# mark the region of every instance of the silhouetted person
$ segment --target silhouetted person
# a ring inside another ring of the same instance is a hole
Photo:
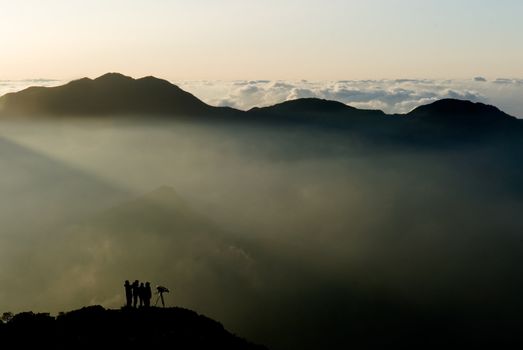
[[[127,307],[131,307],[132,305],[132,287],[127,279],[124,284],[126,299],[126,305]]]
[[[138,298],[139,294],[139,281],[137,280],[135,280],[132,285],[133,303],[133,307],[137,307]]]
[[[139,306],[142,307],[144,306],[145,292],[146,289],[144,283],[142,282],[139,287],[138,292],[139,302]]]
[[[146,282],[145,284],[144,297],[144,303],[145,307],[150,307],[150,303],[152,296],[152,292],[151,287],[149,282]]]

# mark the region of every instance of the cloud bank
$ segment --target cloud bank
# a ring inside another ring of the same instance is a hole
[[[66,83],[66,81],[50,79],[36,79],[14,80],[0,80],[0,96],[1,96],[7,93],[19,91],[31,86],[43,86],[48,87],[61,85]]]
[[[191,81],[175,82],[180,86],[212,105],[229,106],[245,110],[258,106],[266,106],[298,98],[313,97],[336,100],[358,108],[373,109],[380,109],[388,113],[406,113],[418,106],[444,98],[464,99],[492,104],[515,116],[523,117],[523,104],[519,99],[523,92],[523,80],[500,78],[490,81],[483,77],[476,77],[469,80],[440,80],[418,79],[374,80],[306,81],[269,81],[265,80],[245,81]]]

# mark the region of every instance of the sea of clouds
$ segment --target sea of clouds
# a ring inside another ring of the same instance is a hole
[[[523,103],[520,98],[523,94],[523,79],[502,79],[488,80],[482,77],[466,80],[397,79],[393,80],[351,80],[329,81],[278,81],[264,80],[242,81],[191,81],[177,82],[182,88],[196,95],[211,105],[228,106],[246,110],[256,106],[266,106],[297,98],[314,97],[340,101],[357,108],[380,109],[388,113],[406,113],[418,106],[444,98],[464,99],[496,105],[508,113],[518,117],[523,117]]]
[[[216,106],[228,106],[244,110],[256,107],[267,106],[298,98],[315,97],[339,101],[358,108],[380,109],[388,113],[406,113],[419,106],[444,98],[465,99],[494,105],[514,116],[523,118],[523,79],[498,78],[490,80],[483,77],[476,77],[472,79],[452,80],[414,79],[315,81],[302,80],[298,81],[264,80],[208,81],[204,80],[194,81],[171,81],[183,89],[190,92],[207,103]],[[21,90],[29,86],[54,86],[62,84],[66,81],[43,79],[34,80],[0,80],[0,95]]]

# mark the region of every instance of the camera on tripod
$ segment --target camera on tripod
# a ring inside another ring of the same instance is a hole
[[[169,291],[169,289],[163,286],[157,286],[156,288],[158,293],[168,293]]]
[[[165,302],[163,294],[165,293],[169,293],[169,289],[163,286],[157,286],[156,288],[158,297],[157,298],[155,303],[155,307],[160,299],[161,300],[162,306],[165,307]]]

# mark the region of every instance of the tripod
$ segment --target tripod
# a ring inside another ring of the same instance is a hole
[[[157,296],[155,303],[155,306],[157,306],[159,300],[161,300],[162,305],[165,309],[165,303],[163,293],[166,291],[161,290],[156,292]]]

